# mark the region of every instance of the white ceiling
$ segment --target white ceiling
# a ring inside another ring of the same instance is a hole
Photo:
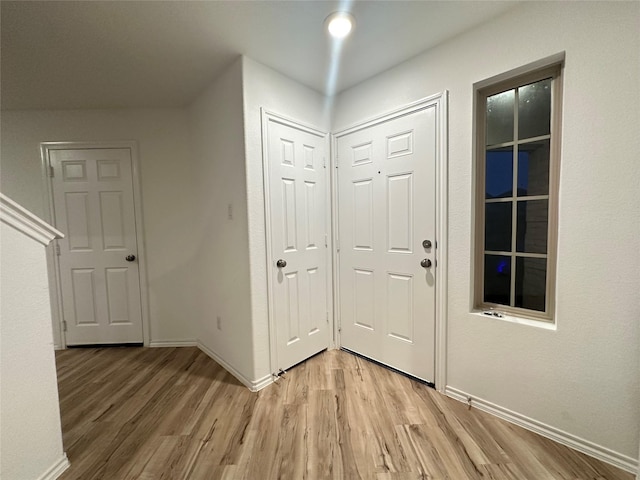
[[[53,109],[185,106],[242,53],[322,93],[327,93],[327,79],[330,62],[331,43],[324,31],[323,22],[330,12],[345,9],[345,1],[167,1],[1,1],[1,109]],[[335,92],[339,92],[513,7],[517,1],[370,1],[346,2],[346,7],[356,18],[356,28],[343,46]]]

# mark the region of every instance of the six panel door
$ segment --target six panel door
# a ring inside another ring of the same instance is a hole
[[[337,137],[339,244],[339,285],[341,328],[341,346],[428,382],[433,382],[435,373],[435,218],[436,114],[436,106],[432,105],[409,114],[400,115]],[[423,247],[424,240],[431,241],[431,246]]]
[[[54,173],[52,181],[56,227],[66,235],[59,243],[59,260],[63,315],[67,327],[66,338],[67,345],[143,343],[139,272],[137,256],[136,223],[134,208],[131,150],[124,148],[87,149],[50,150],[49,160]]]
[[[329,343],[327,243],[327,203],[326,135],[289,122],[283,123],[271,116],[266,116],[267,128],[267,159],[269,171],[270,223],[272,264],[270,268],[272,290],[273,320],[276,332],[277,356],[277,368],[284,370],[327,348]]]

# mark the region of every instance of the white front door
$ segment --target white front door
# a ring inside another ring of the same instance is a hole
[[[137,260],[136,222],[134,208],[131,149],[125,148],[81,149],[49,150],[49,160],[53,173],[52,183],[55,225],[66,237],[59,241],[59,266],[63,316],[66,327],[66,345],[143,343],[139,270]]]
[[[265,124],[267,189],[269,201],[271,263],[269,267],[272,313],[272,332],[275,338],[276,370],[286,369],[327,348],[329,343],[328,269],[327,224],[328,205],[326,156],[327,135],[265,113],[262,120]]]
[[[434,382],[435,368],[435,303],[436,191],[437,129],[436,106],[432,104],[411,113],[404,113],[336,135],[338,171],[339,285],[341,332],[341,346],[428,382]]]

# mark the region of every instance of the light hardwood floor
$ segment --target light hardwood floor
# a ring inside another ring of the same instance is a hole
[[[64,350],[56,353],[58,372],[64,446],[72,465],[62,480],[121,479],[246,479],[250,480],[349,479],[395,480],[415,479],[574,480],[632,480],[633,476],[532,433],[446,397],[425,386],[358,357],[339,351],[326,351],[291,370],[275,384],[253,394],[197,348],[94,348]]]

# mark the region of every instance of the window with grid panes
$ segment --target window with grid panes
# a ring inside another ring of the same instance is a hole
[[[476,277],[476,307],[551,321],[554,302],[556,218],[560,104],[560,64],[482,88],[477,93],[477,168]]]

